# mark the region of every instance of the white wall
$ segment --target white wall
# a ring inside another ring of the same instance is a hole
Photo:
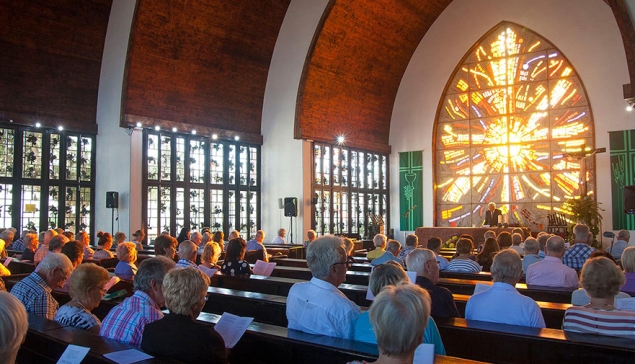
[[[96,171],[96,202],[95,206],[96,226],[92,229],[93,233],[99,230],[111,232],[111,209],[106,208],[105,196],[107,191],[119,191],[119,221],[114,223],[115,232],[118,228],[130,236],[130,229],[138,230],[141,218],[140,214],[131,214],[131,200],[136,203],[140,212],[140,196],[131,199],[131,164],[136,163],[140,166],[140,154],[131,154],[131,137],[125,133],[125,129],[119,127],[123,76],[129,36],[135,5],[135,0],[114,0],[112,6],[105,42],[101,69],[97,108],[97,116],[98,130],[96,155],[99,162]]]
[[[274,50],[268,76],[265,92],[261,127],[264,141],[262,149],[262,221],[262,228],[266,234],[266,241],[273,239],[280,227],[286,228],[288,234],[290,219],[283,216],[283,211],[278,208],[278,198],[298,197],[298,218],[293,220],[293,241],[297,243],[302,242],[306,233],[310,227],[310,190],[303,186],[303,169],[312,167],[310,160],[306,166],[303,162],[303,141],[293,139],[296,101],[299,84],[305,60],[314,32],[329,0],[292,0],[283,21]],[[289,235],[286,240],[290,242]]]
[[[424,149],[424,176],[430,176],[423,181],[424,197],[424,226],[434,226],[433,166],[432,141],[434,121],[441,94],[452,72],[465,54],[480,37],[501,21],[511,21],[525,26],[546,38],[564,53],[577,71],[586,89],[595,122],[595,146],[609,148],[608,131],[635,129],[635,113],[626,112],[621,86],[629,82],[625,54],[620,34],[610,8],[601,0],[556,1],[552,0],[454,0],[439,17],[422,40],[413,56],[401,82],[394,107],[391,124],[390,143],[392,147],[391,164],[391,180],[395,181],[391,187],[391,221],[395,221],[396,236],[404,236],[398,229],[399,213],[398,152]],[[609,152],[597,155],[597,188],[598,200],[606,210],[604,214],[604,228],[612,228]]]

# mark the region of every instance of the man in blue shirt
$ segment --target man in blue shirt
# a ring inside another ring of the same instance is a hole
[[[390,240],[387,244],[385,253],[379,257],[371,261],[371,266],[376,266],[385,263],[389,261],[394,261],[404,268],[404,264],[402,260],[396,257],[400,251],[401,245],[398,241],[394,240]]]
[[[498,253],[494,258],[491,268],[491,273],[494,283],[488,290],[472,295],[466,306],[465,315],[466,319],[530,327],[545,328],[545,322],[540,308],[534,300],[521,294],[516,290],[515,285],[522,275],[522,264],[519,254],[513,250],[507,249]]]
[[[622,254],[624,250],[628,247],[628,244],[630,239],[630,235],[629,231],[625,230],[621,230],[617,233],[616,238],[617,240],[609,250],[609,253],[616,259],[621,259]]]
[[[267,253],[266,249],[263,244],[265,236],[265,234],[263,230],[258,230],[255,236],[255,238],[247,242],[246,251],[248,252],[250,251],[263,250],[264,260],[267,261]]]

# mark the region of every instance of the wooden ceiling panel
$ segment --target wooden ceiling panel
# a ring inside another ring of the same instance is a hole
[[[183,127],[199,126],[211,130],[228,130],[249,134],[258,139],[262,133],[260,128],[265,86],[274,46],[290,0],[263,0],[229,1],[207,0],[168,2],[139,0],[129,57],[125,112],[127,116],[123,123],[132,123],[137,116],[146,121]]]
[[[112,0],[36,0],[22,1],[0,0],[0,67],[0,109],[3,121],[11,119],[18,124],[33,124],[37,119],[47,128],[61,124],[71,130],[96,132],[96,110],[101,61]]]
[[[391,150],[388,142],[392,110],[399,84],[414,51],[429,28],[451,0],[436,1],[394,0],[339,0],[331,3],[331,9],[314,39],[310,56],[306,62],[300,87],[296,117],[295,137],[329,142],[333,142],[336,135],[343,134],[347,135],[347,145],[368,150],[386,152]]]

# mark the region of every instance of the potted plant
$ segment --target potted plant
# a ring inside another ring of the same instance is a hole
[[[569,235],[570,239],[573,239],[573,227],[578,223],[582,223],[588,226],[590,231],[593,235],[593,247],[598,248],[599,244],[598,243],[597,237],[600,232],[601,228],[602,217],[601,212],[605,210],[599,206],[600,204],[592,197],[587,195],[587,196],[573,198],[568,200],[562,205],[562,209],[572,223],[569,228]]]

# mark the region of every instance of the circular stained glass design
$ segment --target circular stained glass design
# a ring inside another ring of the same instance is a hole
[[[542,229],[547,226],[547,215],[557,212],[565,200],[583,194],[593,194],[595,190],[594,165],[594,133],[592,114],[582,82],[566,57],[552,44],[534,32],[516,24],[504,22],[498,25],[482,38],[466,56],[451,78],[441,101],[435,126],[435,164],[436,226],[479,226],[483,224],[488,203],[493,202],[502,210],[504,223]]]

